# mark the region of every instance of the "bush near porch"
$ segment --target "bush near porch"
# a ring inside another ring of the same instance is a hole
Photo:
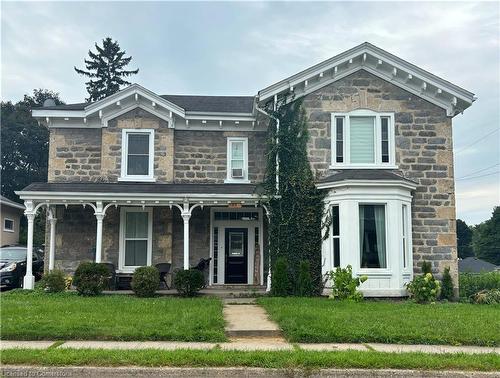
[[[326,343],[331,342],[370,342],[412,344],[436,344],[500,346],[500,305],[481,306],[465,303],[440,303],[423,305],[408,301],[366,300],[361,302],[345,301],[335,301],[325,298],[291,298],[259,298],[258,302],[267,310],[273,320],[278,323],[288,340],[296,342]]]
[[[1,294],[1,339],[10,340],[142,340],[210,341],[215,342],[226,340],[224,332],[224,324],[221,301],[216,298],[173,298],[167,297],[141,298],[125,295],[109,295],[94,297],[82,297],[74,293],[51,294],[29,291],[15,290]]]

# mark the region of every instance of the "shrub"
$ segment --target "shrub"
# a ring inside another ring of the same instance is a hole
[[[288,262],[285,257],[278,257],[275,264],[273,271],[272,269],[271,292],[272,296],[286,296],[290,295],[291,287],[289,276],[289,271]]]
[[[500,304],[500,290],[498,289],[493,289],[489,290],[483,290],[475,294],[471,297],[471,301],[474,303],[479,304]]]
[[[411,297],[418,303],[427,303],[436,301],[440,293],[440,285],[439,281],[434,279],[433,275],[431,273],[427,273],[427,274],[415,277],[413,280],[406,285]]]
[[[205,278],[202,272],[193,268],[188,270],[179,270],[175,273],[173,282],[176,289],[180,295],[187,297],[192,297],[196,295],[198,291],[199,291],[205,287]]]
[[[453,285],[453,281],[450,272],[450,268],[448,267],[444,269],[443,276],[441,284],[441,299],[451,300],[454,298]]]
[[[101,294],[108,284],[109,272],[106,266],[100,263],[88,262],[84,262],[79,264],[75,272],[73,280],[73,284],[80,295],[89,296],[93,296]]]
[[[310,263],[304,260],[300,262],[299,269],[299,274],[297,288],[297,295],[302,296],[308,297],[313,295],[313,285],[311,277],[310,268]]]
[[[60,270],[54,270],[44,275],[40,281],[40,286],[42,290],[46,292],[55,293],[64,292],[66,288],[66,284],[64,272]]]
[[[335,271],[330,271],[329,276],[332,282],[332,292],[330,296],[331,298],[343,300],[351,300],[358,301],[362,299],[363,297],[362,293],[357,290],[360,285],[367,280],[367,276],[362,276],[353,278],[352,273],[352,267],[353,266],[349,265],[345,268],[337,267]]]
[[[70,290],[73,283],[73,277],[68,275],[66,276],[65,277],[65,282],[66,290]]]
[[[159,287],[160,283],[159,272],[157,268],[152,266],[144,266],[136,269],[133,275],[131,286],[135,294],[139,297],[150,297],[154,296],[156,291]]]
[[[498,289],[500,290],[500,272],[488,272],[484,273],[477,274],[469,273],[463,273],[459,275],[459,285],[460,297],[465,298],[469,298],[473,295],[483,290]]]
[[[431,263],[426,261],[423,261],[421,268],[422,274],[425,275],[428,273],[432,273],[432,270]]]

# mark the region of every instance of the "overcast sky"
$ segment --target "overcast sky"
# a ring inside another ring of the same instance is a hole
[[[442,3],[404,2],[304,3],[237,3],[103,2],[95,3],[1,2],[1,100],[18,100],[35,88],[46,88],[59,92],[62,99],[68,103],[83,101],[86,96],[84,79],[74,72],[73,66],[81,67],[84,59],[95,41],[111,35],[133,58],[131,68],[140,68],[140,73],[132,80],[159,94],[253,95],[266,86],[363,42],[368,41],[476,94],[478,100],[465,113],[454,118],[455,167],[458,217],[473,225],[490,218],[493,206],[500,204],[500,45],[500,2],[478,3],[454,2]]]

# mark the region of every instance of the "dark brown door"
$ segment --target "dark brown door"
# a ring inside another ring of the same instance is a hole
[[[225,228],[225,284],[248,284],[248,230],[245,228]]]

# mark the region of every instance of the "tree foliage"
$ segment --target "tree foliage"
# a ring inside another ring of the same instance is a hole
[[[270,214],[270,220],[269,231],[271,266],[275,266],[276,259],[281,256],[285,258],[288,263],[289,278],[290,282],[298,282],[300,261],[309,261],[314,294],[319,294],[322,286],[321,259],[322,234],[324,209],[323,204],[324,194],[315,187],[313,174],[307,156],[308,129],[305,111],[301,99],[287,103],[283,99],[276,110],[267,109],[271,115],[279,120],[279,131],[276,121],[272,121],[269,128],[268,149],[268,160],[266,173],[265,186]],[[276,154],[279,158],[279,187],[276,193]],[[290,289],[290,294],[296,294],[297,286],[293,284]],[[275,285],[274,274],[271,283]],[[276,144],[276,136],[280,142]]]
[[[102,43],[102,47],[95,43],[96,52],[88,51],[89,59],[84,59],[85,69],[74,68],[77,73],[90,79],[86,84],[86,88],[89,95],[88,101],[96,101],[108,96],[119,91],[122,86],[130,84],[131,83],[124,79],[138,73],[140,69],[130,70],[124,69],[132,60],[131,56],[125,57],[126,51],[120,48],[118,41],[113,41],[111,37],[106,37]]]
[[[32,96],[26,94],[23,99],[15,104],[9,101],[1,103],[1,119],[2,123],[1,132],[1,194],[13,200],[19,200],[14,191],[22,189],[30,183],[47,180],[49,134],[47,129],[38,125],[37,121],[31,117],[31,109],[41,107],[46,99],[53,98],[58,105],[63,103],[59,98],[59,94],[45,89],[35,89]]]
[[[476,226],[473,233],[473,241],[472,241],[476,257],[496,265],[500,265],[500,207],[495,207],[490,219]]]
[[[456,221],[457,241],[458,257],[463,259],[464,258],[474,256],[472,245],[472,239],[473,231],[471,227],[466,224],[467,223],[461,220],[462,219],[457,219]]]

